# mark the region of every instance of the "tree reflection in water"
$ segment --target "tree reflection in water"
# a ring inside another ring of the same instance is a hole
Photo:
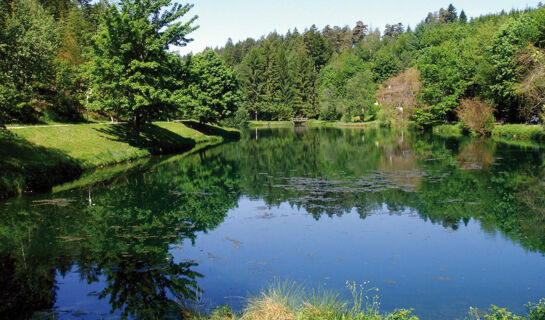
[[[264,130],[251,131],[239,142],[226,144],[191,155],[166,158],[84,188],[10,200],[0,206],[0,284],[3,288],[0,298],[0,319],[26,319],[38,310],[51,310],[55,306],[59,276],[64,277],[75,269],[86,283],[103,283],[105,287],[97,296],[110,302],[112,312],[131,318],[156,318],[181,317],[183,307],[199,296],[197,261],[183,260],[175,261],[170,253],[173,247],[196,243],[199,234],[214,229],[223,222],[229,210],[236,207],[242,195],[254,200],[263,200],[269,208],[286,203],[305,210],[318,220],[325,216],[340,216],[355,210],[363,220],[373,211],[385,208],[390,213],[415,212],[423,219],[455,229],[475,218],[486,232],[499,232],[529,250],[545,253],[544,177],[543,152],[533,149],[521,150],[486,139],[452,139],[409,131],[374,129],[290,129]]]

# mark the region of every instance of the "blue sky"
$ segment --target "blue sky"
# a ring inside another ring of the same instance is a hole
[[[539,1],[523,0],[454,0],[450,1],[412,0],[391,0],[387,1],[353,0],[279,0],[275,1],[247,0],[192,0],[194,7],[189,14],[200,16],[196,23],[201,27],[191,35],[195,40],[180,50],[183,54],[191,52],[196,53],[201,51],[208,46],[215,47],[224,45],[229,37],[235,42],[251,37],[256,38],[274,31],[285,33],[289,29],[296,27],[301,31],[315,23],[320,30],[327,25],[354,26],[356,21],[360,20],[374,28],[383,29],[385,24],[401,23],[415,27],[430,11],[436,11],[442,7],[446,8],[452,1],[459,13],[463,8],[469,17],[474,17],[493,12],[497,12],[514,8],[523,9],[529,6],[535,7]]]

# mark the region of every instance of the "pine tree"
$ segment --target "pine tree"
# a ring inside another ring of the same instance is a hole
[[[293,100],[294,108],[294,115],[297,117],[314,117],[313,107],[311,103],[312,97],[313,76],[312,63],[308,56],[304,50],[299,50],[295,55],[295,57],[292,68],[293,72],[293,77],[294,96]]]
[[[276,114],[279,120],[285,120],[289,118],[293,115],[293,99],[294,95],[293,86],[291,75],[288,69],[288,61],[284,47],[280,47],[276,50],[273,62],[272,71],[273,94],[275,114]]]
[[[253,47],[244,59],[240,68],[240,75],[242,79],[242,87],[246,101],[245,108],[250,112],[254,113],[256,122],[258,119],[258,115],[264,96],[264,91],[265,83],[264,79],[266,67],[264,58],[260,49],[255,47]]]
[[[274,107],[274,93],[273,74],[274,52],[274,48],[272,44],[270,39],[266,39],[263,44],[262,50],[264,66],[263,83],[263,89],[262,102],[260,105],[261,112],[270,114]]]
[[[447,10],[448,13],[447,18],[447,22],[456,22],[458,19],[457,11],[453,4],[450,4]]]
[[[459,17],[459,22],[463,24],[466,24],[468,21],[468,19],[464,10],[462,10]]]
[[[308,55],[312,63],[313,72],[312,75],[311,84],[312,92],[310,101],[314,114],[318,114],[318,75],[320,71],[330,59],[332,53],[332,49],[327,43],[323,35],[317,31],[316,26],[312,26],[304,35],[303,38],[304,44]]]

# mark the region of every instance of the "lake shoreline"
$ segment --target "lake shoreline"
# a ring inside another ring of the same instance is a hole
[[[129,125],[125,124],[72,124],[74,125],[29,127],[7,130],[11,134],[0,136],[0,173],[0,199],[4,199],[28,192],[38,192],[51,190],[53,186],[72,181],[91,169],[107,167],[154,155],[175,154],[182,154],[204,145],[209,146],[219,144],[225,141],[240,139],[240,131],[209,125],[203,125],[190,121],[181,122],[156,122],[143,128],[138,139],[131,133]]]
[[[281,283],[276,283],[261,291],[260,295],[247,299],[247,307],[238,313],[228,306],[220,306],[208,313],[201,313],[188,310],[182,313],[185,317],[196,320],[219,320],[258,319],[263,320],[290,319],[313,320],[317,319],[330,320],[340,319],[351,320],[389,320],[393,319],[406,320],[419,320],[418,311],[414,309],[398,308],[390,312],[382,312],[380,306],[379,289],[375,287],[367,287],[368,281],[361,284],[347,281],[346,285],[352,296],[352,301],[344,301],[337,292],[323,289],[319,290],[312,290],[310,294],[302,287],[294,283],[287,282]],[[508,319],[535,320],[541,320],[540,316],[545,312],[545,298],[535,303],[529,301],[527,314],[523,316],[513,314],[507,308],[492,306],[487,310],[471,307],[467,309],[467,318],[478,320],[483,318],[493,320],[507,319],[506,315],[513,316]]]
[[[302,126],[315,128],[324,127],[342,128],[353,127],[361,128],[368,127],[376,127],[381,126],[381,121],[359,122],[348,122],[334,121],[316,120],[312,119],[302,124]],[[291,127],[295,126],[294,122],[290,121],[250,121],[248,125],[251,129],[258,128],[272,128]]]
[[[491,135],[493,137],[501,137],[515,139],[519,139],[537,141],[545,141],[545,131],[542,125],[513,124],[496,124],[492,130]],[[457,124],[446,124],[433,127],[433,132],[435,133],[446,134],[457,137],[463,136],[464,134],[459,123]]]

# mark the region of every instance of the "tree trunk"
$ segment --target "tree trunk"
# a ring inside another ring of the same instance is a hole
[[[136,144],[139,144],[140,142],[140,138],[141,122],[141,118],[140,114],[136,114],[134,118],[134,126],[135,140]]]

